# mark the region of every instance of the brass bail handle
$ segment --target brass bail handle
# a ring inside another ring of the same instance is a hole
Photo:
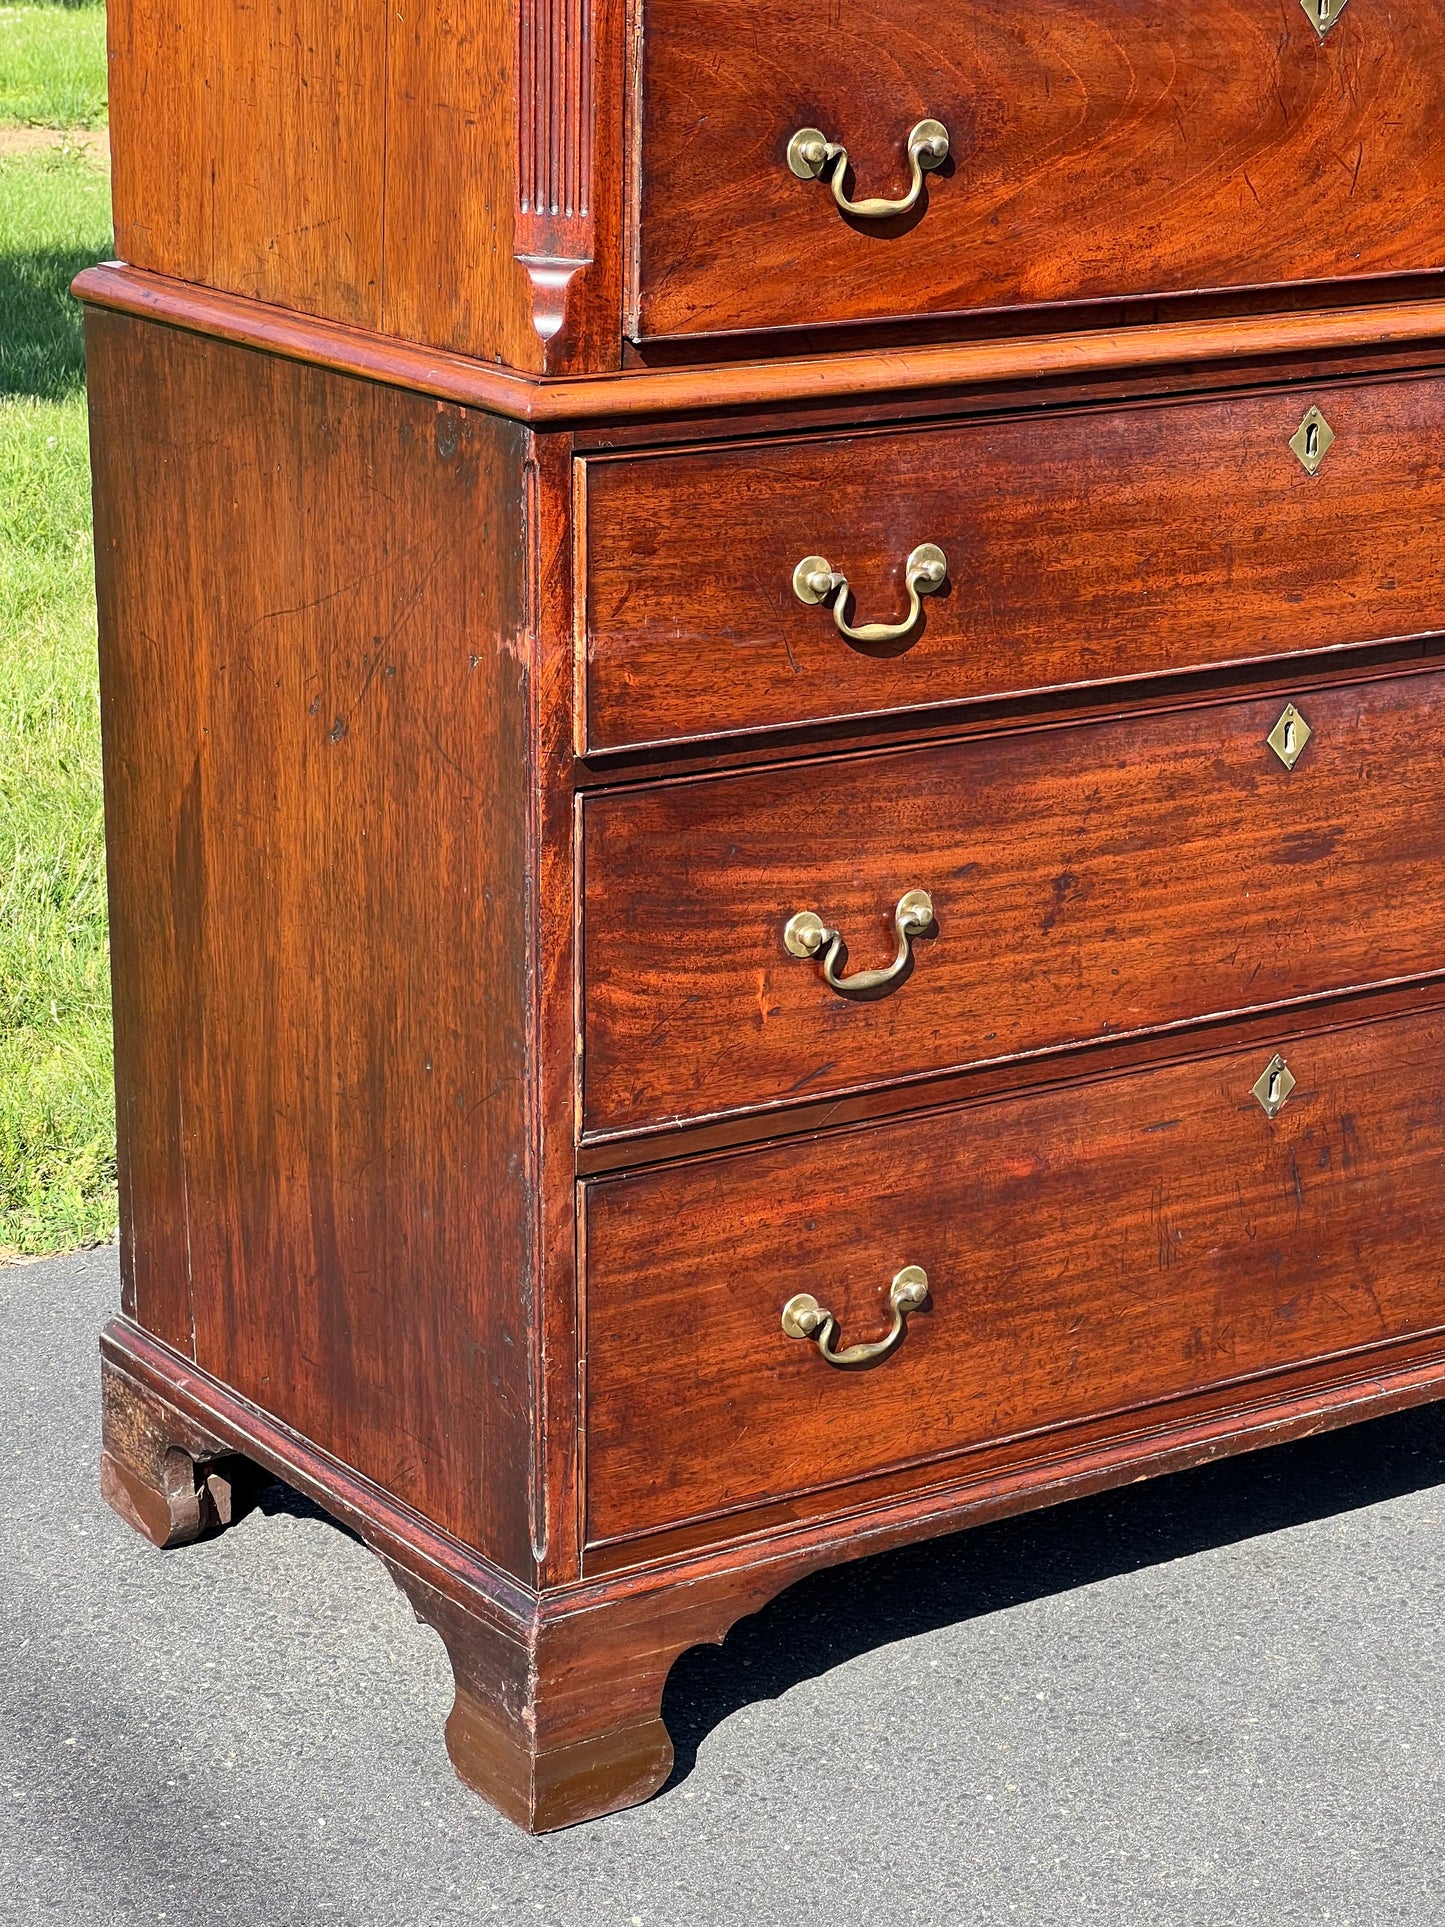
[[[935,920],[932,900],[927,891],[916,889],[904,893],[893,912],[898,945],[893,961],[886,967],[839,976],[836,968],[844,946],[840,930],[826,925],[815,911],[801,911],[790,917],[784,929],[784,945],[791,956],[810,959],[823,951],[823,972],[828,985],[843,994],[874,989],[893,983],[908,965],[912,938],[927,930]]]
[[[938,592],[946,579],[948,566],[944,551],[934,543],[923,543],[912,550],[905,562],[905,584],[909,598],[909,611],[898,624],[872,623],[854,627],[846,619],[845,611],[852,591],[845,575],[835,572],[829,562],[821,556],[808,556],[798,563],[793,574],[793,589],[799,600],[809,605],[818,605],[832,599],[832,612],[838,631],[849,640],[867,643],[890,641],[908,635],[918,620],[921,609],[921,596]]]
[[[855,202],[848,199],[842,187],[849,162],[845,146],[829,141],[821,130],[811,127],[802,128],[791,137],[787,150],[787,163],[793,175],[804,180],[820,178],[831,167],[831,188],[837,206],[846,214],[865,219],[885,219],[909,213],[919,201],[925,173],[939,168],[949,155],[949,135],[942,123],[932,118],[919,121],[908,133],[906,150],[911,172],[910,188],[902,199],[868,198]]]
[[[910,1265],[896,1273],[888,1293],[893,1322],[886,1336],[877,1342],[856,1344],[840,1351],[831,1348],[831,1341],[837,1329],[835,1317],[809,1293],[798,1293],[787,1302],[782,1311],[782,1328],[790,1338],[815,1340],[822,1357],[831,1365],[841,1367],[859,1365],[885,1357],[896,1348],[904,1335],[906,1315],[922,1305],[929,1290],[927,1274],[921,1267]]]

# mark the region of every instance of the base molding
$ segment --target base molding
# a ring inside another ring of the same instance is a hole
[[[244,1459],[283,1479],[353,1531],[382,1559],[419,1619],[440,1635],[453,1667],[456,1699],[446,1727],[447,1749],[460,1778],[530,1833],[549,1831],[640,1802],[664,1784],[674,1754],[660,1711],[667,1675],[676,1657],[693,1645],[721,1642],[735,1620],[757,1610],[805,1569],[846,1551],[818,1552],[803,1565],[720,1566],[707,1577],[678,1585],[670,1572],[538,1592],[503,1573],[353,1471],[252,1405],[126,1319],[108,1324],[101,1338],[104,1425],[103,1494],[120,1516],[158,1546],[175,1546],[231,1519],[230,1509],[211,1497],[214,1466]]]
[[[529,1832],[547,1832],[643,1801],[666,1781],[674,1754],[660,1711],[668,1670],[690,1646],[721,1642],[732,1625],[817,1568],[1258,1447],[1369,1419],[1445,1396],[1445,1346],[1438,1335],[1351,1359],[1349,1375],[1279,1391],[1105,1448],[1096,1447],[854,1512],[543,1590],[502,1572],[345,1465],[243,1399],[127,1319],[118,1319],[101,1336],[104,1431],[102,1493],[120,1516],[158,1546],[174,1546],[231,1522],[234,1486],[246,1460],[283,1479],[363,1539],[383,1560],[420,1619],[439,1634],[451,1659],[457,1696],[445,1730],[448,1752],[461,1779]]]

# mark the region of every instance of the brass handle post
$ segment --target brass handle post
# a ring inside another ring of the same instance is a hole
[[[859,1343],[838,1351],[831,1346],[837,1327],[834,1316],[809,1293],[798,1293],[787,1302],[782,1311],[782,1329],[791,1338],[815,1340],[821,1355],[831,1366],[844,1367],[859,1365],[886,1357],[902,1341],[907,1314],[923,1305],[929,1289],[927,1275],[921,1267],[910,1265],[897,1272],[888,1292],[893,1324],[884,1339],[869,1343]]]
[[[845,612],[852,591],[845,575],[835,572],[829,562],[821,556],[807,556],[796,565],[793,575],[794,593],[804,604],[817,605],[830,601],[837,630],[850,641],[869,643],[891,641],[907,636],[919,619],[922,596],[938,592],[947,577],[947,559],[941,548],[931,542],[912,549],[905,562],[905,584],[909,598],[909,610],[902,620],[894,624],[870,623],[855,627],[848,623]]]
[[[902,199],[868,198],[854,202],[846,197],[843,184],[848,165],[847,148],[830,141],[820,129],[803,127],[791,137],[787,150],[787,163],[792,173],[801,180],[818,179],[831,170],[830,184],[837,207],[845,213],[863,219],[884,219],[909,213],[919,201],[925,174],[941,166],[949,154],[949,134],[941,122],[926,118],[915,125],[907,136],[906,151],[911,173],[910,187]]]
[[[811,959],[822,952],[825,981],[842,995],[881,988],[897,980],[909,962],[912,938],[928,929],[934,921],[933,901],[928,893],[918,888],[904,893],[893,912],[898,945],[893,961],[883,968],[857,972],[845,977],[838,974],[837,966],[845,945],[840,931],[825,924],[815,911],[796,912],[784,927],[784,945],[791,956]]]

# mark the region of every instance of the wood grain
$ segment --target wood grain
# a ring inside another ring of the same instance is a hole
[[[388,149],[384,327],[385,333],[527,368],[542,366],[542,347],[531,326],[530,290],[525,272],[513,258],[517,250],[517,56],[514,5],[497,5],[484,26],[471,9],[442,0],[396,0],[388,19]]]
[[[940,1456],[1442,1327],[1439,1250],[1445,1234],[1445,1109],[1438,1076],[1445,1021],[1438,1012],[1283,1043],[1298,1088],[1272,1121],[1249,1092],[1268,1059],[1262,1050],[680,1166],[588,1187],[587,1413],[589,1539],[622,1537]],[[904,1264],[924,1267],[932,1290],[895,1353],[870,1369],[839,1371],[780,1329],[781,1307],[796,1291],[810,1291],[838,1317],[844,1344],[878,1338],[888,1329],[888,1281]]]
[[[533,1832],[644,1800],[671,1768],[661,1695],[672,1660],[818,1565],[1440,1395],[1445,1321],[1439,1311],[1442,781],[1431,732],[1440,701],[1445,300],[1438,297],[1445,0],[1389,20],[1360,0],[1322,45],[1294,0],[1157,14],[1142,1],[972,0],[946,14],[901,0],[831,19],[778,0],[753,21],[706,0],[394,0],[326,10],[314,0],[111,0],[118,234],[133,263],[87,271],[116,1026],[125,1313],[103,1338],[104,1494],[136,1530],[169,1545],[228,1523],[254,1465],[286,1478],[367,1539],[447,1646],[457,1689],[446,1741],[460,1777]],[[949,119],[956,155],[916,220],[868,233],[780,165],[788,132],[808,118],[849,140],[859,192],[888,191],[906,124],[926,111]],[[787,586],[805,549],[848,571],[864,618],[890,614],[908,546],[942,539],[952,578],[908,648],[860,655]],[[938,921],[890,994],[842,999],[780,944],[786,916],[813,907],[845,930],[855,969],[884,959],[893,902],[911,884],[932,890]],[[877,1370],[840,1374],[778,1328],[783,1297],[814,1289],[854,1340],[878,1335],[889,1277],[924,1263],[934,1297]],[[1311,400],[1339,437],[1314,480],[1284,445]],[[1288,693],[1315,732],[1292,774],[1262,741]],[[1272,1122],[1248,1088],[1281,1044],[1299,1085]]]
[[[1438,583],[1445,572],[1445,380],[1437,378],[1044,414],[903,433],[874,432],[585,464],[587,571],[584,750],[596,751],[1139,677],[1430,632],[1443,625]],[[905,558],[924,539],[946,551],[951,579],[902,643],[852,646],[838,634],[829,608],[803,605],[790,587],[796,562],[821,553],[853,586],[849,620],[895,622],[906,612]],[[1309,402],[1319,406],[1338,437],[1314,477],[1288,446]]]
[[[615,0],[513,0],[486,8],[457,6],[450,0],[395,0],[388,17],[386,212],[383,327],[386,334],[538,373],[610,370],[619,364],[622,208],[618,178],[621,131],[621,31]]]
[[[101,1372],[102,1416],[101,1492],[107,1503],[124,1520],[158,1547],[166,1548],[192,1542],[204,1532],[232,1524],[231,1485],[224,1472],[230,1458],[228,1446],[177,1413],[172,1405],[143,1387],[107,1358]]]
[[[1264,741],[1284,706],[1276,696],[815,762],[589,796],[584,805],[584,1127],[607,1134],[829,1094],[1202,1019],[1441,969],[1442,775],[1425,747],[1445,682],[1436,670],[1317,690],[1299,704],[1314,736],[1291,772]],[[846,938],[850,972],[884,965],[893,954],[893,905],[915,887],[932,893],[937,928],[915,942],[909,974],[887,994],[861,1001],[830,990],[816,961],[789,956],[781,935],[793,913],[812,909]]]
[[[232,0],[112,0],[107,9],[116,249],[131,264],[371,329],[382,325],[386,0],[359,0],[340,8],[326,0],[275,0],[263,7]]]
[[[1083,8],[1055,0],[972,0],[944,12],[926,0],[861,0],[842,16],[779,0],[744,25],[728,0],[650,0],[642,62],[642,171],[637,214],[637,302],[627,330],[641,337],[812,327],[822,323],[1362,277],[1445,266],[1436,212],[1445,166],[1436,132],[1445,109],[1445,4],[1429,0],[1405,12],[1352,4],[1322,43],[1297,0],[1222,0],[1211,6],[1162,8],[1150,0],[1104,0]],[[951,157],[912,216],[878,223],[843,218],[824,183],[797,181],[785,163],[789,136],[809,125],[848,148],[855,195],[899,196],[906,185],[905,134],[922,117],[939,117],[952,135]]]
[[[874,1083],[844,1095],[799,1096],[783,1105],[659,1128],[649,1133],[587,1136],[578,1143],[575,1167],[579,1176],[605,1176],[714,1152],[766,1144],[778,1138],[1032,1092],[1096,1077],[1191,1060],[1225,1051],[1264,1048],[1269,1055],[1282,1022],[1278,1005],[1193,1023],[1162,1035],[1151,1031],[1091,1042],[1088,1047],[1007,1060],[895,1083]],[[1445,973],[1431,978],[1378,986],[1291,1006],[1287,1018],[1291,1035],[1315,1034],[1337,1028],[1343,1022],[1365,1021],[1445,1003]]]
[[[522,601],[522,430],[495,420],[113,316],[91,315],[90,334],[125,1271],[135,1315],[178,1349],[503,1564],[530,1573],[532,1237],[529,1140],[528,677]]]

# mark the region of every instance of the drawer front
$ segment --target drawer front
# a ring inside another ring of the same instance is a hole
[[[945,9],[921,0],[859,0],[842,15],[775,0],[741,20],[733,0],[648,0],[643,71],[636,334],[645,337],[781,328],[1432,270],[1445,263],[1437,208],[1445,174],[1445,4],[1429,0],[1404,8],[1353,0],[1321,39],[1299,0],[1166,8],[1140,0],[964,0]],[[912,183],[908,135],[924,119],[942,123],[950,150],[910,212],[882,217],[842,213],[830,188],[834,161],[820,178],[802,178],[789,167],[790,142],[806,129],[847,152],[846,197],[896,201]]]
[[[1294,1090],[1272,1120],[1250,1091],[1270,1060],[1267,1048],[591,1184],[586,1198],[588,1529],[594,1543],[821,1488],[1109,1412],[1119,1412],[1445,1325],[1445,1017],[1436,1012],[1283,1042]],[[924,1271],[930,1293],[890,1355],[858,1370],[830,1367],[813,1339],[786,1336],[780,1314],[794,1294],[809,1293],[837,1320],[830,1347],[877,1342],[890,1330],[889,1282],[907,1266]]]
[[[584,1126],[592,1134],[632,1130],[883,1083],[1445,968],[1445,670],[1320,689],[1298,698],[1300,757],[1288,769],[1266,741],[1286,707],[1280,695],[653,786],[589,797],[583,811]],[[819,957],[790,954],[784,932],[796,913],[812,912],[849,947],[833,974],[885,968],[896,955],[895,906],[917,889],[932,897],[934,927],[908,939],[901,979],[859,995],[829,987]]]
[[[1178,672],[1224,663],[1428,632],[1442,626],[1440,585],[1445,568],[1445,379],[1418,379],[1069,412],[901,432],[856,433],[779,445],[593,461],[583,467],[587,527],[584,749],[604,750]],[[848,625],[894,624],[907,615],[906,559],[923,542],[943,549],[949,570],[942,590],[921,596],[917,621],[892,643],[851,642],[838,631],[830,603],[805,604],[792,588],[797,563],[818,554],[849,581]],[[1318,409],[1316,456],[1312,475],[1291,446],[1310,406]]]

